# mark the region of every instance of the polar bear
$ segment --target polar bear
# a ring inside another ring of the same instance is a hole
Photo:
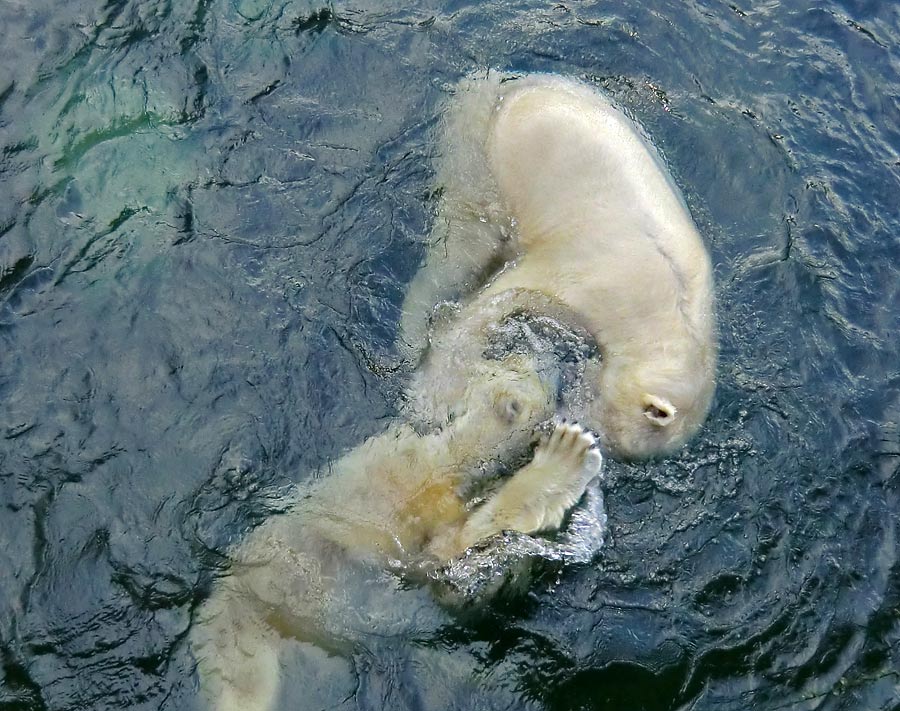
[[[440,301],[463,300],[463,311],[479,311],[487,300],[514,289],[523,294],[539,293],[563,303],[597,340],[604,360],[597,372],[593,396],[581,415],[613,454],[630,459],[661,455],[683,444],[703,423],[713,395],[716,358],[712,271],[709,257],[679,191],[653,147],[643,137],[637,126],[597,90],[576,80],[541,74],[515,78],[492,73],[461,82],[444,125],[438,180],[441,186],[441,202],[426,262],[411,284],[404,306],[401,340],[414,352],[425,351],[428,314]]]
[[[600,470],[601,458],[593,436],[576,424],[558,423],[527,464],[500,481],[479,507],[470,510],[466,488],[489,463],[508,461],[527,449],[536,423],[554,415],[557,387],[552,376],[526,355],[512,354],[501,360],[480,359],[468,365],[469,382],[445,426],[422,435],[402,420],[334,463],[312,487],[296,489],[286,512],[270,519],[250,534],[233,553],[230,573],[219,581],[192,628],[192,649],[198,664],[203,692],[214,711],[268,711],[278,707],[280,657],[292,645],[311,643],[330,651],[343,651],[340,633],[335,631],[334,619],[351,611],[331,604],[350,587],[369,584],[354,577],[353,567],[368,566],[420,570],[458,558],[474,544],[506,530],[532,533],[557,528]]]
[[[578,350],[578,381],[589,381],[587,390],[565,406],[575,414],[583,414],[613,452],[632,458],[662,453],[682,443],[701,423],[712,394],[715,351],[710,265],[695,226],[659,159],[634,126],[599,93],[575,81],[539,75],[511,81],[492,75],[462,84],[442,138],[442,201],[432,249],[404,304],[402,340],[424,354],[411,378],[406,408],[399,420],[337,461],[309,487],[297,487],[284,512],[258,527],[233,551],[231,568],[198,613],[191,640],[204,691],[214,711],[268,711],[278,704],[280,657],[293,645],[307,643],[340,651],[343,641],[333,622],[345,610],[340,604],[360,568],[428,569],[459,557],[478,542],[508,530],[529,534],[558,528],[602,466],[597,439],[583,427],[561,421],[523,466],[536,426],[558,414],[566,378],[558,350],[540,351],[490,340],[511,319],[549,317],[598,345]],[[470,485],[485,481],[486,487],[473,496]]]

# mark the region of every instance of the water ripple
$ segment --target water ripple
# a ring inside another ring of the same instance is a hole
[[[53,3],[9,1],[0,10],[0,349],[0,706],[25,709],[197,709],[187,631],[229,544],[277,507],[278,493],[385,426],[404,381],[394,341],[405,286],[419,265],[434,211],[434,123],[449,86],[471,70],[555,71],[595,82],[638,118],[659,146],[711,247],[718,286],[721,362],[716,403],[702,436],[671,459],[637,466],[608,462],[603,489],[608,517],[601,546],[522,550],[537,562],[527,586],[476,610],[447,610],[384,573],[380,630],[349,660],[304,650],[292,688],[314,708],[715,709],[894,710],[900,702],[900,572],[896,522],[900,504],[900,329],[896,195],[900,181],[900,15],[893,4],[846,0],[816,2],[532,2],[318,3],[311,0],[169,0]]]

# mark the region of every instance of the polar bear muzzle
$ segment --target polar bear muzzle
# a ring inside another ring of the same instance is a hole
[[[671,424],[674,420],[677,410],[671,402],[664,398],[648,394],[644,394],[642,399],[644,406],[644,415],[656,425],[662,427],[666,427]]]

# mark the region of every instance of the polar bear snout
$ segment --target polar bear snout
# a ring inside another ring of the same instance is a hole
[[[644,416],[656,425],[662,427],[667,427],[673,422],[677,413],[677,409],[668,399],[645,393],[642,398]]]

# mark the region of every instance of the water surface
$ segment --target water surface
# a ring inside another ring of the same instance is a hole
[[[900,8],[887,0],[561,2],[334,2],[243,0],[0,1],[0,494],[0,709],[199,709],[187,633],[229,546],[276,507],[278,493],[387,425],[405,376],[393,344],[405,287],[420,262],[436,205],[432,175],[437,119],[450,87],[464,74],[488,67],[578,75],[604,89],[646,127],[684,192],[716,263],[721,349],[718,394],[705,429],[681,454],[638,466],[608,462],[604,487],[609,529],[605,546],[590,564],[547,565],[524,596],[496,603],[474,618],[451,615],[414,590],[396,592],[414,622],[343,659],[309,651],[292,683],[306,709],[883,710],[900,708],[900,566],[897,549],[900,506],[900,244],[900,54]]]

